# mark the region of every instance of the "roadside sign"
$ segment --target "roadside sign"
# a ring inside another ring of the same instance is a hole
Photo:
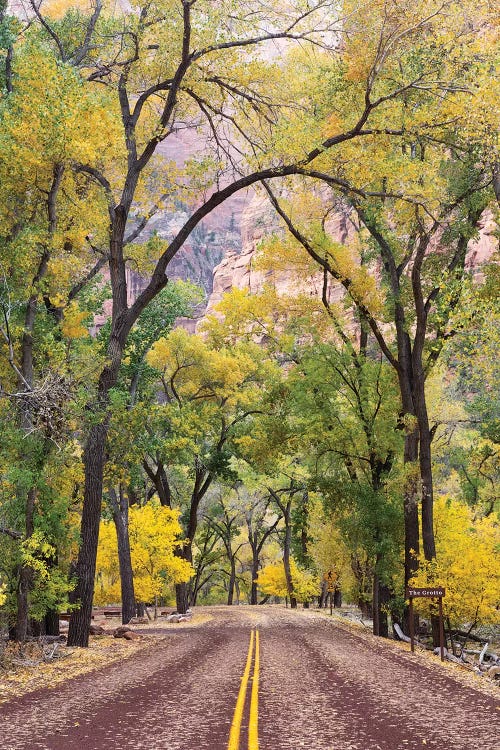
[[[415,588],[411,587],[407,587],[406,592],[406,598],[411,598],[422,597],[426,598],[445,597],[445,588],[441,587]]]
[[[406,596],[409,600],[409,621],[410,629],[411,651],[414,652],[414,631],[413,598],[437,598],[439,605],[439,624],[440,646],[440,651],[441,661],[444,661],[444,634],[443,611],[442,600],[445,595],[445,588],[440,586],[422,588],[406,587]]]

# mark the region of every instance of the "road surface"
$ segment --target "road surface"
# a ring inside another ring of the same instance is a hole
[[[319,613],[294,612],[271,607],[210,608],[212,619],[202,625],[162,631],[151,645],[122,661],[49,689],[43,689],[0,705],[0,749],[8,750],[262,750],[500,750],[500,700],[457,681],[440,663],[428,665],[398,646],[334,624]]]

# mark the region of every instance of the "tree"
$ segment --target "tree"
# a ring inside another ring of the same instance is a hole
[[[96,168],[83,159],[76,171],[93,177],[107,199],[110,223],[108,264],[112,288],[113,308],[107,362],[100,375],[95,411],[102,415],[88,435],[84,456],[86,476],[82,522],[82,541],[77,567],[77,595],[82,605],[70,622],[69,644],[87,646],[101,504],[109,393],[116,383],[128,335],[139,314],[167,283],[166,267],[201,220],[228,197],[264,177],[277,177],[295,170],[295,163],[257,167],[244,176],[238,176],[241,149],[230,147],[225,128],[238,134],[257,158],[261,148],[257,132],[273,122],[276,103],[266,97],[267,80],[259,86],[249,84],[247,72],[251,65],[257,79],[261,69],[273,69],[250,55],[252,50],[266,40],[277,39],[320,41],[332,23],[322,24],[331,4],[323,0],[311,8],[283,8],[265,13],[257,1],[253,14],[230,3],[220,2],[216,13],[212,5],[183,0],[156,13],[148,5],[124,17],[100,19],[102,5],[98,3],[76,48],[66,26],[43,19],[37,9],[36,14],[63,61],[84,67],[88,80],[105,84],[116,93],[124,133],[126,165],[118,181],[114,169]],[[127,293],[125,245],[138,238],[152,215],[185,193],[186,184],[190,191],[214,190],[194,210],[172,241],[157,249],[149,284],[130,306]],[[157,198],[150,201],[142,214],[139,207],[142,189],[150,184],[159,167],[154,158],[158,146],[174,133],[180,122],[196,128],[204,121],[215,145],[217,161],[204,164],[203,175],[196,167],[190,178],[183,173],[176,185],[174,169],[162,177],[163,186]],[[229,165],[228,186],[219,188],[220,176],[216,165],[221,159]],[[362,119],[357,128],[340,139],[355,137],[367,118]],[[320,150],[313,148],[306,159],[316,158]],[[240,63],[234,55],[240,50],[246,51]],[[261,32],[263,19],[269,31]],[[246,118],[256,125],[246,128]],[[101,54],[93,54],[97,42]]]
[[[488,68],[492,47],[484,47],[484,57],[477,57],[477,33],[483,28],[486,40],[491,41],[492,22],[489,5],[474,6],[475,30],[467,39],[461,32],[469,22],[471,9],[466,3],[456,7],[451,25],[441,16],[438,7],[426,4],[427,18],[421,16],[407,37],[405,9],[395,7],[371,26],[369,33],[353,19],[343,58],[345,67],[337,70],[333,88],[322,87],[323,68],[315,72],[320,88],[311,87],[311,96],[323,110],[327,132],[342,130],[345,120],[351,121],[352,101],[362,96],[365,102],[377,96],[386,101],[394,129],[384,145],[378,139],[346,143],[343,154],[344,187],[338,185],[339,161],[335,153],[325,154],[321,171],[313,171],[343,197],[360,224],[362,243],[350,242],[348,249],[329,234],[328,218],[336,199],[325,205],[325,194],[318,194],[315,208],[310,192],[294,198],[295,182],[288,187],[281,202],[268,185],[270,200],[297,244],[304,249],[333,284],[338,283],[353,304],[362,327],[368,329],[397,373],[401,397],[402,420],[405,425],[405,459],[408,469],[405,491],[405,576],[407,581],[416,563],[411,551],[419,548],[418,500],[421,494],[423,551],[429,560],[435,555],[432,518],[433,495],[430,430],[425,397],[425,380],[448,337],[450,317],[459,304],[468,243],[477,231],[479,219],[494,195],[491,189],[497,154],[488,134],[490,116],[481,114],[471,123],[469,102],[473,92],[489,97]],[[428,77],[432,68],[439,70],[441,96],[438,103],[433,94],[421,96],[409,91],[398,101],[384,99],[399,76],[418,76],[416,88],[430,92]],[[370,271],[383,279],[377,295]],[[425,39],[436,33],[440,43],[426,46]],[[361,37],[368,53],[365,57],[357,52]],[[388,112],[381,109],[375,116],[385,123]],[[412,36],[419,26],[423,35],[417,40]],[[308,61],[301,58],[300,65],[311,71]],[[369,165],[365,160],[367,151],[372,156]],[[392,326],[388,331],[384,326],[390,319]],[[363,243],[363,231],[369,239]]]
[[[309,294],[283,294],[281,300],[270,286],[260,294],[251,296],[235,289],[216,307],[223,320],[210,320],[205,329],[213,338],[251,336],[258,337],[269,354],[281,362],[286,373],[273,392],[246,452],[246,459],[270,474],[283,475],[284,482],[272,486],[281,488],[275,499],[285,520],[285,530],[283,543],[285,566],[293,548],[302,554],[308,529],[304,518],[297,524],[303,510],[308,488],[319,491],[342,528],[347,543],[352,548],[352,567],[360,583],[359,600],[364,608],[375,606],[374,631],[387,633],[387,605],[393,573],[399,564],[400,520],[394,489],[400,477],[398,463],[403,441],[398,426],[397,394],[392,370],[371,346],[366,332],[344,330],[339,312],[326,299],[322,301]],[[294,279],[307,284],[307,269],[296,270]],[[291,574],[288,567],[289,593],[293,601]]]
[[[479,624],[499,623],[498,594],[500,582],[499,548],[500,532],[497,521],[493,517],[477,518],[466,504],[442,495],[436,502],[436,558],[430,561],[420,558],[418,574],[412,579],[412,586],[445,586],[446,594],[443,600],[443,610],[450,626],[458,629],[467,622],[471,630]],[[425,602],[423,611],[428,612],[432,602]]]
[[[282,561],[267,565],[259,571],[256,581],[263,594],[283,598],[288,596],[288,581]],[[300,602],[306,603],[319,594],[319,582],[316,577],[309,572],[299,568],[295,560],[291,559],[290,563],[294,594]]]
[[[215,530],[206,522],[202,522],[195,541],[193,557],[193,566],[195,573],[192,585],[192,599],[193,607],[197,602],[199,597],[203,590],[212,585],[214,579],[217,579],[221,571],[221,564],[225,556],[225,550],[221,547],[219,538]]]
[[[23,481],[18,500],[23,506],[22,523],[26,545],[36,530],[45,469],[56,446],[60,449],[68,436],[69,402],[76,402],[79,385],[90,377],[91,368],[84,356],[93,348],[81,323],[89,315],[79,297],[84,287],[94,279],[103,261],[94,257],[83,227],[88,201],[96,201],[95,231],[98,236],[100,196],[88,179],[77,180],[69,167],[73,160],[84,155],[90,160],[109,151],[113,135],[112,124],[106,137],[96,126],[96,107],[102,105],[105,97],[82,90],[79,79],[73,70],[60,68],[48,47],[35,38],[17,45],[14,69],[16,86],[0,101],[0,116],[2,124],[0,168],[1,196],[0,223],[0,284],[2,381],[0,395],[8,400],[16,412],[18,428],[27,440],[18,443],[17,462],[24,466],[24,478],[31,474],[31,485]],[[26,557],[19,567],[16,638],[23,641],[29,628],[29,599],[35,573]],[[78,377],[74,368],[77,351],[81,358]],[[54,544],[55,523],[47,539],[47,544]],[[100,124],[112,121],[104,112]],[[58,628],[57,612],[50,627]],[[85,125],[77,125],[78,118],[83,118]]]
[[[199,299],[199,290],[190,284],[177,282],[164,289],[143,312],[130,333],[119,378],[113,393],[111,418],[108,439],[108,463],[105,477],[109,487],[107,497],[117,532],[121,587],[122,619],[125,624],[135,615],[136,607],[128,531],[128,519],[129,505],[138,501],[138,494],[145,494],[142,453],[136,450],[130,442],[130,420],[135,405],[139,403],[139,414],[143,415],[145,408],[156,400],[156,371],[147,364],[146,356],[157,339],[170,331],[178,317],[191,315],[193,307]],[[109,334],[109,324],[100,331],[99,339],[104,346]]]
[[[200,504],[216,477],[229,480],[237,478],[230,465],[231,447],[241,440],[252,424],[252,416],[260,410],[260,405],[272,367],[271,363],[267,363],[257,345],[241,343],[231,348],[215,348],[196,335],[190,335],[182,329],[176,329],[168,336],[157,341],[148,356],[148,363],[155,368],[162,390],[162,401],[151,410],[144,426],[140,445],[143,451],[143,465],[163,504],[173,508],[177,503],[181,507],[186,540],[180,553],[192,564],[192,546],[198,526]],[[192,592],[184,584],[177,586],[177,607],[180,612],[187,610]]]
[[[179,538],[182,532],[177,512],[156,503],[149,503],[143,506],[131,506],[129,513],[130,550],[134,577],[134,587],[138,601],[145,603],[155,602],[158,597],[166,594],[169,587],[178,582],[189,579],[192,574],[192,567],[175,553],[176,547],[182,543]],[[97,575],[96,603],[119,602],[121,592],[117,550],[117,538],[113,522],[102,520],[97,562]]]
[[[243,518],[236,491],[227,493],[225,498],[220,487],[217,503],[208,508],[205,517],[206,522],[224,546],[229,567],[229,572],[227,604],[232,606],[233,602],[237,573],[237,556],[245,541],[237,543],[240,536],[240,526],[243,522]]]

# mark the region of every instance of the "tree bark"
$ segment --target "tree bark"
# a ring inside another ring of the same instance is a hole
[[[136,604],[134,588],[134,580],[132,566],[129,533],[129,505],[128,498],[120,487],[118,497],[114,488],[112,486],[109,490],[110,503],[117,536],[121,591],[122,615],[122,624],[127,624],[136,614]]]
[[[227,605],[233,605],[234,592],[236,577],[236,561],[234,556],[230,556],[230,573],[228,586],[228,590]]]
[[[256,549],[252,549],[252,559],[251,574],[252,578],[251,582],[250,599],[250,605],[258,605],[258,587],[256,579],[258,575],[259,569],[259,563],[260,551],[257,547]]]
[[[176,606],[178,614],[185,614],[189,608],[193,603],[193,590],[191,581],[188,581],[175,584],[176,600]],[[192,545],[190,540],[176,551],[177,555],[188,562],[192,565],[193,560],[192,551]]]
[[[288,593],[290,601],[290,607],[293,609],[297,608],[297,600],[294,594],[293,580],[292,578],[290,561],[291,555],[291,537],[292,533],[291,520],[291,510],[292,498],[290,497],[283,509],[284,513],[285,528],[285,532],[283,554],[283,560]]]
[[[80,534],[81,538],[79,556],[75,567],[76,583],[73,595],[74,601],[79,604],[79,609],[72,612],[68,634],[68,646],[88,647],[89,629],[91,621],[97,551],[102,499],[103,477],[107,431],[108,427],[107,422],[103,420],[101,424],[93,425],[90,430],[84,453],[85,485]]]
[[[17,612],[15,634],[16,641],[24,642],[28,633],[29,613],[29,593],[32,587],[34,574],[30,565],[26,564],[21,564],[19,572],[17,595]],[[25,539],[28,540],[32,535],[34,531],[34,513],[36,494],[36,490],[32,487],[27,494],[25,513]]]

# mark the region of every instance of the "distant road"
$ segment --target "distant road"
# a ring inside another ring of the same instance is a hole
[[[439,662],[430,666],[395,645],[339,627],[315,612],[293,612],[271,607],[251,607],[207,608],[214,619],[202,625],[163,631],[155,642],[127,659],[49,689],[39,690],[0,706],[0,750],[302,750],[500,750],[500,700],[457,681]]]

